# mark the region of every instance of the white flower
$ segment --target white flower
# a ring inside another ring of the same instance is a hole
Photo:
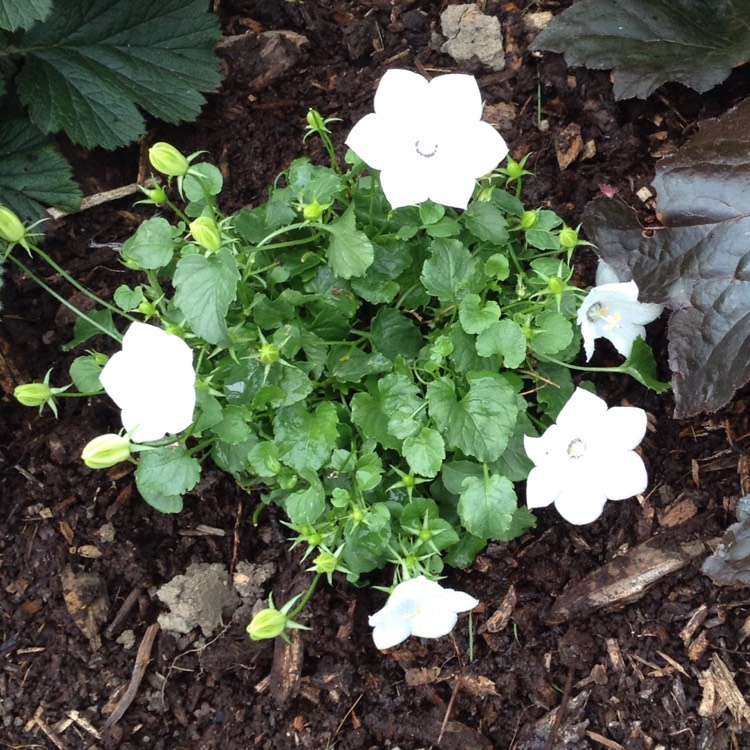
[[[602,259],[599,259],[595,277],[595,285],[598,286],[613,283],[617,283],[630,280],[630,278],[624,278],[619,275],[615,268]]]
[[[100,374],[101,383],[107,393],[121,409],[121,419],[133,442],[147,442],[160,439],[166,435],[180,432],[191,424],[195,405],[195,374],[192,362],[192,351],[185,341],[154,326],[136,322],[129,327],[123,338],[122,350],[111,357]]]
[[[643,492],[648,484],[647,472],[640,456],[634,451],[645,435],[647,423],[645,410],[634,407],[608,407],[604,400],[585,390],[578,388],[559,414],[556,422],[538,438],[525,436],[524,445],[527,454],[534,464],[527,481],[527,504],[529,508],[545,507],[553,503],[560,514],[572,524],[585,524],[595,521],[602,513],[606,500],[622,500]]]
[[[369,617],[369,624],[374,628],[373,637],[376,647],[382,650],[399,644],[411,635],[428,638],[437,638],[450,633],[457,621],[457,613],[472,610],[480,602],[467,594],[451,589],[445,589],[438,583],[423,576],[419,576],[398,584],[382,609]]]
[[[587,360],[593,356],[596,338],[604,337],[610,340],[620,354],[627,358],[631,354],[633,343],[637,337],[645,338],[645,324],[650,323],[661,315],[664,306],[658,304],[638,302],[638,288],[636,282],[632,280],[624,283],[608,283],[593,287],[584,300],[578,312],[577,321],[581,328]]]
[[[374,106],[375,112],[367,115],[354,126],[347,139],[346,144],[371,168],[379,170],[382,189],[393,208],[417,204],[429,199],[436,203],[465,209],[474,190],[476,179],[490,172],[509,152],[501,135],[488,123],[481,121],[482,107],[481,95],[474,77],[462,74],[443,75],[428,81],[420,75],[406,70],[390,69],[382,78],[375,95]]]

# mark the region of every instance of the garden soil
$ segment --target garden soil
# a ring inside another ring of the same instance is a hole
[[[608,505],[600,521],[572,527],[551,509],[538,512],[538,527],[510,544],[491,543],[469,570],[449,571],[446,583],[481,600],[470,621],[464,614],[452,635],[436,640],[411,639],[383,654],[375,649],[367,619],[387,598],[375,588],[357,589],[338,576],[318,590],[300,619],[312,629],[294,632],[291,642],[251,642],[244,629],[257,599],[285,602],[312,579],[277,510],[258,510],[259,491],[245,491],[219,470],[208,470],[179,515],[159,515],[138,497],[130,464],[93,472],[80,462],[81,447],[94,436],[119,429],[119,413],[107,398],[60,400],[60,417],[19,406],[11,396],[14,385],[45,378],[64,384],[74,352],[62,351],[73,330],[68,311],[12,266],[6,272],[0,340],[0,748],[152,748],[160,750],[331,749],[551,750],[557,748],[626,750],[750,749],[747,637],[750,632],[750,591],[714,585],[699,569],[731,522],[738,498],[750,490],[750,437],[747,389],[720,413],[676,422],[671,395],[657,396],[625,376],[600,374],[592,379],[609,404],[645,407],[650,427],[641,449],[651,480],[645,495]],[[707,118],[716,117],[750,94],[747,65],[706,95],[668,84],[644,101],[614,102],[609,72],[569,69],[559,55],[528,52],[537,24],[569,3],[484,2],[482,8],[502,20],[507,64],[499,72],[440,52],[440,3],[319,0],[216,1],[225,35],[220,51],[226,78],[196,123],[177,127],[151,122],[142,143],[112,154],[63,144],[88,195],[147,178],[146,149],[156,140],[169,140],[187,154],[204,149],[225,175],[224,210],[261,203],[276,175],[301,154],[325,163],[321,142],[303,138],[308,107],[342,120],[331,125],[339,154],[350,126],[370,110],[376,85],[385,70],[398,66],[433,76],[450,72],[473,73],[486,101],[485,117],[499,129],[517,159],[531,152],[523,197],[528,207],[548,206],[576,226],[589,199],[616,191],[648,225],[657,223],[649,185],[658,159],[681,145]],[[105,297],[135,277],[118,263],[116,248],[150,212],[133,195],[48,223],[46,249],[81,281]],[[666,377],[666,323],[660,320],[648,330],[662,374]],[[31,266],[60,294],[81,304],[80,296],[36,261]],[[594,254],[578,250],[577,271],[582,284],[593,283]],[[616,364],[620,358],[604,343],[592,365]],[[210,600],[192,625],[189,605],[203,606],[201,596]],[[369,582],[386,584],[384,573]]]

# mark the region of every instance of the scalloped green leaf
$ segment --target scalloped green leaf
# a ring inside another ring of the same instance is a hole
[[[16,46],[26,59],[17,79],[18,92],[34,123],[45,132],[65,131],[71,139],[88,147],[99,146],[113,148],[134,141],[143,132],[144,120],[138,108],[171,123],[195,119],[205,101],[202,93],[216,90],[220,81],[219,62],[213,51],[220,33],[215,17],[207,12],[204,0],[163,0],[158,3],[147,0],[89,0],[67,5],[64,12],[53,13],[44,24],[37,24],[20,36]]]
[[[614,93],[616,99],[645,98],[666,81],[678,81],[702,93],[723,81],[734,67],[750,59],[750,4],[745,0],[614,0],[580,0],[555,18],[531,45],[531,50],[546,50],[563,53],[569,66],[582,65],[592,68],[614,68]]]
[[[52,8],[52,0],[0,0],[0,29],[11,31],[28,28],[38,21],[43,21],[49,14]]]

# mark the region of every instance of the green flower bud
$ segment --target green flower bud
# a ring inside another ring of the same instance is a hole
[[[44,383],[30,383],[17,386],[14,390],[14,396],[18,402],[27,407],[40,407],[47,403],[51,398],[53,394],[48,384]]]
[[[315,558],[313,562],[315,572],[319,573],[330,574],[336,571],[338,564],[338,558],[329,552],[323,552]]]
[[[287,623],[287,616],[282,612],[274,608],[267,608],[257,613],[247,627],[246,630],[252,640],[272,639],[282,635],[286,629]]]
[[[350,518],[356,523],[359,523],[363,521],[365,515],[363,510],[359,507],[355,507],[352,511]]]
[[[318,532],[310,534],[306,541],[310,546],[315,547],[321,544],[322,540],[322,536]]]
[[[266,365],[270,365],[279,362],[280,358],[280,350],[278,346],[272,343],[263,343],[259,349],[259,358],[260,362]]]
[[[98,469],[106,469],[130,458],[131,454],[131,445],[128,438],[114,434],[106,434],[97,437],[90,441],[84,448],[81,455],[83,461],[89,468]]]
[[[159,187],[147,191],[147,198],[151,201],[156,205],[162,205],[166,203],[167,199],[166,193],[163,188]]]
[[[25,227],[16,214],[4,206],[0,206],[0,238],[11,243],[18,243],[25,237],[26,231]]]
[[[427,542],[432,538],[433,534],[428,528],[423,528],[419,533],[419,539],[423,542]]]
[[[560,231],[559,238],[561,247],[565,249],[572,249],[576,247],[578,243],[578,231],[566,226]]]
[[[217,224],[214,219],[208,216],[200,216],[190,223],[189,228],[193,237],[198,244],[210,252],[216,252],[222,245],[221,233]]]
[[[505,171],[509,179],[519,179],[523,176],[524,172],[523,164],[514,160],[510,158],[507,161],[505,168]]]
[[[153,317],[157,311],[156,307],[150,302],[146,300],[141,301],[137,308],[138,312],[149,318]]]
[[[316,200],[303,206],[303,215],[306,220],[311,221],[316,221],[320,219],[326,207],[321,204]]]
[[[168,176],[175,177],[181,177],[185,175],[189,168],[189,163],[186,157],[173,146],[165,142],[156,142],[149,150],[149,159],[152,166],[159,172]]]
[[[180,326],[174,323],[168,323],[165,328],[166,333],[177,336],[181,338],[184,337],[184,332]]]
[[[105,354],[99,352],[92,351],[90,354],[95,363],[101,367],[103,367],[109,360],[109,356]]]
[[[306,118],[308,124],[311,129],[317,132],[325,131],[327,130],[324,119],[322,117],[319,112],[313,109],[309,109]]]
[[[520,222],[520,226],[523,231],[527,230],[532,228],[536,223],[538,219],[538,215],[536,211],[525,211],[521,217]]]
[[[551,292],[556,295],[562,294],[566,288],[566,283],[558,276],[554,276],[549,278],[548,283],[548,287]]]

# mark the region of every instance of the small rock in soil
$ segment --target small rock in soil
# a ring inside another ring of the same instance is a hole
[[[482,63],[496,71],[504,70],[505,62],[502,28],[498,18],[481,13],[476,4],[448,6],[441,16],[441,26],[446,40],[440,49],[458,61],[469,61],[476,57]]]

